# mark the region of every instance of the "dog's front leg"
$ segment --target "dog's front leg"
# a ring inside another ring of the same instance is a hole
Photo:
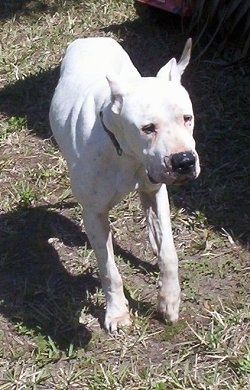
[[[142,192],[140,193],[142,204],[145,210],[148,222],[149,236],[151,244],[155,253],[158,257],[158,261],[160,270],[158,304],[158,311],[172,322],[178,321],[178,317],[180,301],[180,288],[178,274],[178,259],[173,240],[171,225],[169,203],[167,190],[165,185],[162,185],[156,192]]]
[[[98,263],[102,285],[106,300],[106,309],[104,327],[110,332],[114,332],[121,326],[126,326],[130,324],[130,321],[128,307],[128,303],[124,295],[122,280],[114,260],[114,257],[112,241],[112,237],[109,225],[108,216],[108,212],[101,213],[97,213],[92,210],[84,211],[84,224],[91,246],[95,253]]]

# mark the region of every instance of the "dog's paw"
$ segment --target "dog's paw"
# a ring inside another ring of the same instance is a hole
[[[130,326],[131,324],[130,316],[128,311],[127,311],[120,315],[114,315],[107,313],[109,312],[106,313],[104,325],[106,329],[109,333],[113,333],[117,332],[122,328]]]
[[[163,317],[165,319],[173,323],[177,321],[178,321],[179,316],[180,298],[180,289],[176,287],[175,291],[161,289],[159,292],[158,297],[157,310]]]

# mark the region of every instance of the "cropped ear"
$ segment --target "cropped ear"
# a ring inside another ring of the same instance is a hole
[[[161,68],[157,74],[157,77],[161,77],[166,79],[170,81],[180,82],[181,80],[181,76],[184,72],[189,63],[191,55],[192,41],[191,37],[189,38],[186,43],[182,54],[179,62],[177,63],[175,58],[172,58],[166,65]]]
[[[169,81],[173,81],[180,82],[181,76],[178,69],[177,63],[175,58],[172,58],[169,62],[160,69],[157,74],[157,77],[162,78],[164,78]]]
[[[188,38],[185,45],[183,52],[180,59],[178,63],[178,68],[181,75],[183,74],[190,61],[191,56],[192,42],[192,38]]]
[[[123,100],[126,93],[126,89],[123,82],[117,78],[112,77],[110,76],[106,76],[110,89],[111,93],[112,110],[115,114],[119,114],[121,111],[123,103]]]

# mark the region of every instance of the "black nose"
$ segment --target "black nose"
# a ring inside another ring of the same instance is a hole
[[[173,171],[182,174],[187,174],[191,172],[194,168],[195,164],[195,158],[192,152],[180,152],[182,153],[177,153],[172,155],[170,159],[171,161]]]

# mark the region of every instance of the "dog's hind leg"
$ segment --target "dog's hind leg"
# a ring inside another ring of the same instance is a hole
[[[158,302],[158,311],[172,322],[178,321],[178,317],[180,301],[180,288],[178,274],[178,259],[174,245],[171,226],[169,202],[167,190],[165,185],[162,185],[159,189],[153,192],[140,192],[141,201],[147,217],[150,241],[153,247],[154,252],[158,255],[158,261],[160,270]]]
[[[128,303],[124,295],[122,279],[115,263],[113,250],[112,237],[109,225],[108,216],[108,212],[98,213],[90,209],[83,212],[84,224],[88,238],[97,258],[102,285],[106,300],[106,309],[104,326],[110,333],[115,331],[120,327],[130,325],[130,320],[128,308]]]

